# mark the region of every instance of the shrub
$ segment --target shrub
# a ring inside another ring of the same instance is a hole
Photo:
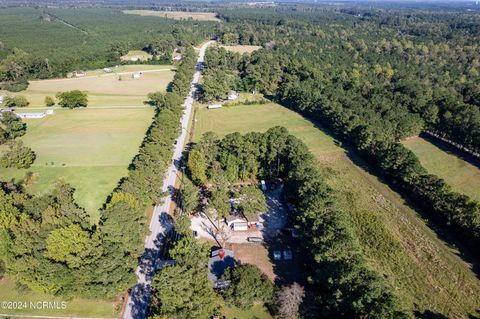
[[[44,102],[47,107],[50,107],[55,105],[55,101],[52,97],[48,96],[46,96]]]
[[[13,97],[6,97],[4,103],[6,107],[11,107],[9,108],[16,107],[25,107],[29,105],[29,103],[27,99],[23,96],[17,96]]]

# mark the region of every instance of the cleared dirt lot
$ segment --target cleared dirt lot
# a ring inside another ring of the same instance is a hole
[[[236,52],[237,52],[241,54],[249,54],[253,52],[262,48],[261,46],[247,45],[233,45],[227,46],[223,45],[222,47],[226,49],[227,51]]]
[[[134,14],[144,16],[155,16],[179,20],[186,20],[190,19],[200,21],[222,21],[217,18],[215,13],[211,12],[192,12],[170,11],[165,11],[143,10],[124,10],[123,13],[128,14]]]

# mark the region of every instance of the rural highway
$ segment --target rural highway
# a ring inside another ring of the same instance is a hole
[[[171,191],[175,186],[178,168],[174,165],[179,163],[182,155],[187,136],[187,129],[190,119],[193,107],[194,95],[201,73],[201,64],[204,60],[206,48],[215,41],[210,41],[201,46],[196,68],[191,85],[190,91],[184,103],[184,113],[181,119],[181,124],[182,130],[175,146],[171,165],[168,169],[163,185],[162,191],[168,194],[165,198],[163,204],[155,207],[150,225],[150,235],[146,238],[145,245],[145,251],[140,261],[136,272],[138,279],[137,284],[131,289],[123,315],[124,319],[145,319],[151,293],[151,279],[156,270],[164,266],[169,261],[160,260],[160,252],[164,237],[173,227],[171,219],[168,213],[172,204]]]

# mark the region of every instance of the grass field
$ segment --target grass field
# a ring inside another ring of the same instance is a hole
[[[54,97],[56,93],[66,91],[75,90],[79,90],[87,92],[90,106],[141,106],[145,100],[148,93],[156,91],[165,91],[168,84],[172,81],[174,74],[170,66],[133,65],[131,66],[121,66],[117,69],[113,68],[114,73],[105,73],[101,70],[87,71],[86,77],[31,81],[27,90],[18,93],[0,92],[1,95],[20,95],[25,96],[30,103],[29,107],[40,107],[44,106],[44,100],[46,96],[50,96]],[[141,79],[132,79],[132,72],[142,72]]]
[[[445,151],[423,138],[419,137],[405,141],[403,144],[418,156],[422,164],[429,172],[442,178],[451,186],[453,190],[467,195],[480,202],[480,168],[465,161],[454,154]]]
[[[31,147],[37,155],[36,160],[32,167],[26,170],[10,169],[0,169],[0,175],[2,180],[13,178],[22,179],[28,171],[34,173],[31,185],[27,186],[27,191],[31,193],[41,193],[48,189],[57,179],[63,179],[76,189],[75,196],[78,204],[86,208],[92,218],[92,222],[97,222],[99,209],[122,176],[126,176],[128,166],[135,155],[150,123],[153,115],[153,109],[148,108],[128,109],[86,109],[73,110],[55,110],[55,114],[41,119],[35,119],[25,120],[28,126],[26,135],[21,138],[27,146]]]
[[[261,46],[245,45],[231,45],[227,46],[223,45],[221,46],[227,50],[227,51],[236,52],[237,52],[241,54],[249,54],[257,50],[262,48]]]
[[[140,50],[131,50],[125,55],[121,57],[121,60],[126,61],[132,61],[138,60],[143,61],[147,61],[147,60],[152,58],[153,57],[152,55]]]
[[[246,310],[242,310],[238,308],[234,307],[224,307],[223,312],[226,319],[274,319],[262,305],[256,305],[250,309]]]
[[[211,110],[202,107],[197,110],[195,128],[195,140],[199,139],[202,133],[212,130],[221,135],[233,132],[265,131],[272,126],[281,125],[305,142],[316,157],[328,183],[333,189],[340,208],[350,213],[353,226],[360,239],[360,243],[370,265],[384,276],[391,283],[406,308],[412,309],[415,303],[420,310],[429,310],[441,313],[452,318],[466,318],[480,303],[480,281],[469,265],[459,257],[459,253],[448,246],[429,228],[419,214],[406,205],[401,197],[378,179],[364,170],[362,161],[343,147],[329,135],[298,114],[278,105],[272,104],[234,106]]]
[[[165,11],[143,10],[124,10],[123,13],[144,16],[152,16],[168,18],[178,20],[186,20],[209,21],[222,21],[217,18],[215,13],[211,12],[192,12],[170,11]]]
[[[23,302],[27,302],[27,309],[16,310],[8,309],[0,309],[0,313],[5,314],[20,315],[18,314],[27,315],[62,316],[67,316],[106,318],[114,318],[119,311],[118,307],[122,306],[112,301],[98,301],[79,299],[75,299],[66,301],[66,309],[33,309],[30,306],[30,302],[35,303],[41,301],[62,303],[63,299],[56,297],[52,297],[51,295],[39,294],[31,292],[21,291],[16,287],[15,283],[6,278],[0,281],[0,301]]]

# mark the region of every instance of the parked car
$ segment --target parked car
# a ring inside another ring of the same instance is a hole
[[[281,260],[282,256],[281,251],[276,250],[273,252],[273,256],[274,260]]]
[[[293,255],[291,250],[284,250],[283,252],[283,256],[284,260],[291,260],[293,259]]]

